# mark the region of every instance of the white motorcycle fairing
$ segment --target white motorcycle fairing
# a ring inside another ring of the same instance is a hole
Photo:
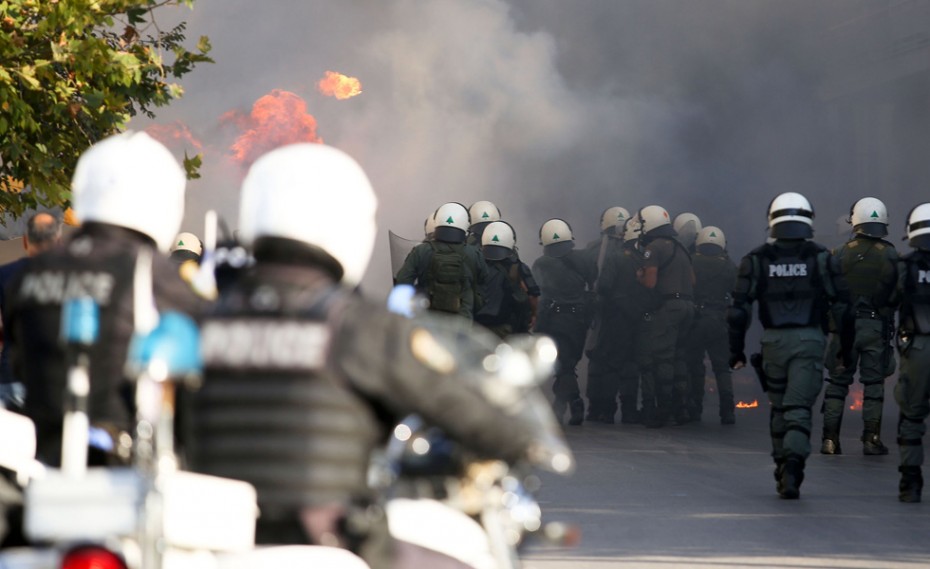
[[[398,498],[389,500],[386,506],[387,517],[390,533],[395,539],[416,545],[423,548],[438,552],[458,560],[476,569],[497,569],[497,564],[491,549],[487,534],[480,524],[464,513],[435,500]]]

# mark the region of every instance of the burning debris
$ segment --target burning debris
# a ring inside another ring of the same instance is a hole
[[[740,401],[736,404],[736,408],[741,409],[754,408],[758,408],[759,404],[758,400],[753,400],[750,404],[743,401]]]
[[[307,110],[306,102],[299,96],[294,93],[280,89],[276,89],[255,101],[249,114],[245,114],[238,111],[230,111],[221,118],[223,122],[234,124],[241,132],[229,150],[236,161],[246,167],[252,164],[258,157],[271,150],[280,146],[301,142],[322,143],[322,138],[317,135],[317,121]]]
[[[196,152],[200,152],[203,148],[203,144],[193,135],[189,127],[181,121],[175,121],[168,124],[157,124],[151,125],[145,128],[145,132],[157,140],[170,148],[180,146],[186,149],[193,148]]]
[[[320,93],[327,96],[334,97],[339,100],[343,100],[354,97],[362,93],[361,84],[358,78],[348,76],[332,71],[326,71],[324,78],[317,83],[317,87]]]

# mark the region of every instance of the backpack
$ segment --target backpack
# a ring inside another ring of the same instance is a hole
[[[430,303],[430,309],[459,314],[462,305],[461,300],[465,287],[465,263],[464,246],[460,244],[447,244],[449,248],[440,249],[435,242],[429,242],[433,253],[429,263],[427,283],[427,292]]]

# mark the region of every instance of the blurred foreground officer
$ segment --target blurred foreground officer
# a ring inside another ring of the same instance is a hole
[[[858,365],[859,380],[863,386],[863,432],[861,437],[864,455],[886,455],[889,451],[880,439],[884,394],[884,380],[894,372],[895,363],[891,341],[894,335],[894,311],[898,301],[896,292],[898,255],[893,244],[883,239],[887,235],[888,215],[884,204],[876,198],[867,197],[856,202],[851,209],[848,221],[853,225],[855,236],[845,244],[833,251],[850,291],[851,302],[855,315],[855,340],[852,352],[852,359],[844,369],[835,358],[839,349],[839,337],[834,333],[826,357],[829,374],[823,400],[823,437],[821,454],[841,454],[839,437],[846,397]]]
[[[653,373],[644,377],[653,379],[654,386],[643,391],[655,393],[656,406],[644,403],[645,425],[650,428],[662,428],[672,416],[677,424],[685,424],[691,419],[687,408],[688,386],[685,350],[694,315],[693,293],[694,277],[690,256],[684,245],[677,239],[666,209],[652,204],[640,210],[637,217],[641,226],[643,246],[643,269],[639,277],[640,284],[653,291],[659,304],[645,328],[647,336]]]
[[[536,327],[536,332],[548,335],[556,342],[558,350],[555,381],[553,385],[555,415],[560,422],[568,409],[570,425],[579,425],[584,421],[585,407],[578,385],[576,367],[582,356],[589,322],[589,293],[596,277],[596,268],[593,261],[582,252],[574,249],[574,239],[571,228],[564,220],[555,218],[547,221],[540,227],[540,243],[543,247],[544,254],[533,263],[532,272],[540,286],[541,297]]]
[[[852,339],[852,318],[847,306],[848,292],[837,262],[824,247],[811,241],[814,211],[804,196],[791,192],[778,195],[768,206],[768,222],[772,243],[759,246],[742,259],[728,317],[730,340],[730,365],[735,369],[741,369],[747,361],[744,351],[745,333],[751,321],[752,303],[758,301],[760,319],[764,329],[762,340],[763,369],[771,405],[770,427],[778,494],[784,499],[797,499],[804,476],[805,459],[810,455],[811,409],[821,391],[825,342],[825,325],[831,305],[835,320],[841,327],[843,361],[849,361]]]
[[[899,266],[899,291],[901,295],[898,340],[901,362],[899,377],[895,390],[895,396],[900,408],[898,427],[898,441],[900,452],[900,470],[899,500],[903,502],[920,502],[923,484],[922,467],[924,460],[923,438],[926,432],[926,420],[930,412],[930,202],[916,206],[907,217],[907,236],[910,245],[914,250],[903,257]]]
[[[723,231],[719,227],[707,226],[698,233],[695,244],[696,252],[692,259],[695,278],[695,319],[689,344],[694,351],[688,359],[695,365],[689,370],[691,382],[690,400],[692,419],[698,421],[702,414],[705,385],[704,354],[708,355],[715,378],[719,401],[719,416],[721,424],[730,425],[735,423],[734,393],[731,373],[729,367],[729,349],[726,313],[731,297],[731,292],[736,281],[737,268],[726,253],[726,240]]]
[[[365,173],[348,154],[321,144],[296,144],[277,149],[256,160],[243,182],[240,210],[240,237],[254,249],[255,263],[221,294],[215,311],[202,326],[202,350],[205,363],[204,385],[197,397],[192,462],[195,470],[250,482],[256,487],[261,515],[257,527],[257,543],[324,544],[352,549],[376,569],[392,567],[393,548],[383,511],[366,482],[371,452],[385,441],[399,420],[413,412],[478,453],[489,457],[516,460],[524,455],[534,436],[523,423],[506,415],[454,376],[460,363],[424,325],[388,312],[382,305],[367,302],[352,291],[365,272],[376,238],[376,199]],[[435,559],[423,559],[420,567],[436,567]],[[350,226],[343,223],[347,217],[358,221]]]
[[[4,293],[7,286],[12,280],[25,266],[27,259],[52,248],[60,244],[61,236],[61,224],[55,216],[48,213],[43,212],[32,215],[27,222],[26,232],[23,237],[23,246],[27,256],[7,264],[0,266],[0,315],[6,312],[6,300]],[[4,338],[0,360],[0,406],[5,406],[18,408],[22,406],[25,396],[25,392],[23,384],[14,378],[10,361],[10,355],[12,351],[12,338]]]
[[[395,278],[396,284],[413,284],[428,297],[430,311],[457,314],[471,320],[482,305],[481,290],[488,278],[488,268],[479,249],[466,243],[466,235],[469,225],[469,213],[462,204],[451,202],[439,207],[434,214],[433,238],[412,248]]]
[[[516,249],[516,237],[512,226],[502,221],[496,221],[487,225],[482,234],[482,252],[489,268],[489,277],[484,290],[484,304],[476,316],[476,322],[486,327],[502,338],[515,333],[528,333],[535,323],[540,290],[529,268],[519,259]]]
[[[133,277],[137,256],[142,249],[162,251],[153,257],[153,289],[158,309],[196,314],[202,306],[165,254],[178,231],[183,214],[186,174],[168,150],[146,134],[129,132],[107,138],[88,149],[78,161],[72,182],[74,213],[83,224],[62,246],[31,258],[7,289],[8,312],[3,314],[5,331],[13,337],[13,373],[26,384],[25,413],[36,422],[39,459],[55,465],[59,462],[68,358],[59,338],[62,303],[73,298],[91,297],[99,307],[99,340],[90,348],[90,373],[89,416],[92,424],[113,434],[131,432],[132,416],[127,400],[131,388],[124,375],[128,346],[133,329]]]

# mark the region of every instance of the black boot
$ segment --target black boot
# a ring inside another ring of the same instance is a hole
[[[881,441],[877,432],[865,432],[862,436],[861,440],[863,443],[863,455],[887,455],[890,451]]]
[[[580,398],[576,398],[569,403],[569,410],[570,416],[568,424],[574,426],[581,425],[584,419],[585,409],[584,401]]]
[[[900,466],[901,478],[899,485],[899,501],[906,503],[917,503],[921,501],[921,495],[923,483],[921,468],[920,466]]]
[[[841,455],[842,453],[838,433],[825,431],[823,435],[822,445],[820,450],[821,454],[832,455]]]
[[[778,486],[779,496],[784,499],[798,499],[800,494],[799,490],[804,478],[804,459],[796,455],[790,455],[785,462],[780,482]]]
[[[779,496],[783,491],[783,484],[782,480],[784,473],[785,463],[784,458],[780,460],[776,460],[776,466],[774,472],[774,478],[776,482],[776,489]]]

